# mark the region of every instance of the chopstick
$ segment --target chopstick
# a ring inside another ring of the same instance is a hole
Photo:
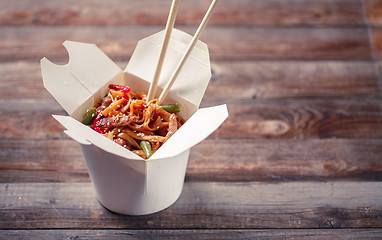
[[[171,35],[175,20],[177,13],[180,0],[173,0],[172,3],[167,21],[166,25],[165,34],[165,35],[161,49],[160,54],[153,79],[150,85],[147,97],[147,101],[149,101],[155,97],[156,90],[161,72],[163,65],[168,45]]]
[[[210,18],[218,0],[213,0],[202,21],[194,35],[185,52],[181,60],[177,66],[170,79],[159,97],[159,104],[165,99],[169,92],[172,86],[180,72],[186,61],[193,49],[205,27]]]

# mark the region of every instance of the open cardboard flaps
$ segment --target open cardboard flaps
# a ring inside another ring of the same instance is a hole
[[[193,104],[198,108],[203,97],[211,76],[210,63],[208,48],[205,43],[198,41],[187,61],[171,89],[171,93]],[[127,72],[147,81],[151,82],[155,72],[156,65],[160,52],[164,31],[161,31],[139,41],[135,50],[125,70]],[[188,43],[192,40],[192,36],[176,29],[173,29],[168,48],[159,80],[159,87],[163,89],[167,83],[187,47]],[[155,95],[159,96],[160,91]]]
[[[65,65],[58,65],[54,64],[44,57],[41,61],[41,68],[44,86],[60,104],[70,116],[80,120],[84,112],[81,108],[84,104],[89,105],[93,105],[95,96],[106,83],[123,71],[94,44],[84,43],[69,41],[65,41],[63,44],[67,50],[69,55],[69,62]]]
[[[66,133],[81,144],[92,144],[110,153],[132,160],[141,160],[143,159],[79,122],[87,109],[95,105],[105,94],[110,83],[127,85],[135,92],[143,91],[147,92],[150,81],[153,77],[164,33],[163,30],[142,40],[138,44],[124,72],[94,44],[66,41],[64,45],[69,53],[69,64],[59,66],[44,58],[41,61],[42,74],[45,87],[61,105],[70,116],[53,116],[67,129]],[[221,125],[228,116],[228,112],[225,105],[207,108],[198,110],[201,101],[211,76],[209,56],[207,45],[200,40],[196,45],[171,90],[171,94],[166,98],[166,102],[178,102],[182,108],[181,114],[187,121],[149,160],[166,158],[175,156],[187,150],[204,139]],[[174,69],[188,43],[192,37],[184,32],[174,29],[170,41],[165,60],[159,81],[159,87],[163,87]]]

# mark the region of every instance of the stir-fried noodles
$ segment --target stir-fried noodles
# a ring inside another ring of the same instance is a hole
[[[144,158],[148,158],[166,141],[177,131],[184,121],[178,114],[180,109],[177,104],[173,104],[162,106],[158,106],[158,99],[154,99],[147,102],[145,93],[136,93],[130,90],[130,88],[125,86],[110,84],[108,92],[99,105],[90,109],[85,113],[83,123],[91,126],[91,128],[100,133],[124,147]]]

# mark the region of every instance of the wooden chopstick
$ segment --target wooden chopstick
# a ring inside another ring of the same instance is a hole
[[[213,0],[203,19],[196,32],[188,46],[187,49],[178,65],[177,66],[170,79],[159,97],[159,105],[165,99],[171,88],[176,79],[185,63],[188,57],[192,51],[199,38],[211,16],[215,6],[218,0]]]
[[[175,20],[177,13],[180,0],[173,0],[170,10],[166,25],[165,35],[161,49],[160,54],[153,79],[150,85],[147,97],[147,101],[149,101],[155,97],[156,90],[161,72],[166,53],[168,45],[171,35]]]

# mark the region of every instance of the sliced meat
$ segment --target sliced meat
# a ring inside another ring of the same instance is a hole
[[[169,124],[168,131],[165,137],[165,141],[166,141],[176,132],[178,128],[177,125],[177,121],[176,114],[171,114],[170,118],[169,119]]]
[[[132,116],[128,115],[120,116],[117,115],[117,116],[106,117],[101,119],[97,125],[100,127],[117,127],[126,126],[131,123],[134,122],[135,122],[140,118],[137,116]]]

